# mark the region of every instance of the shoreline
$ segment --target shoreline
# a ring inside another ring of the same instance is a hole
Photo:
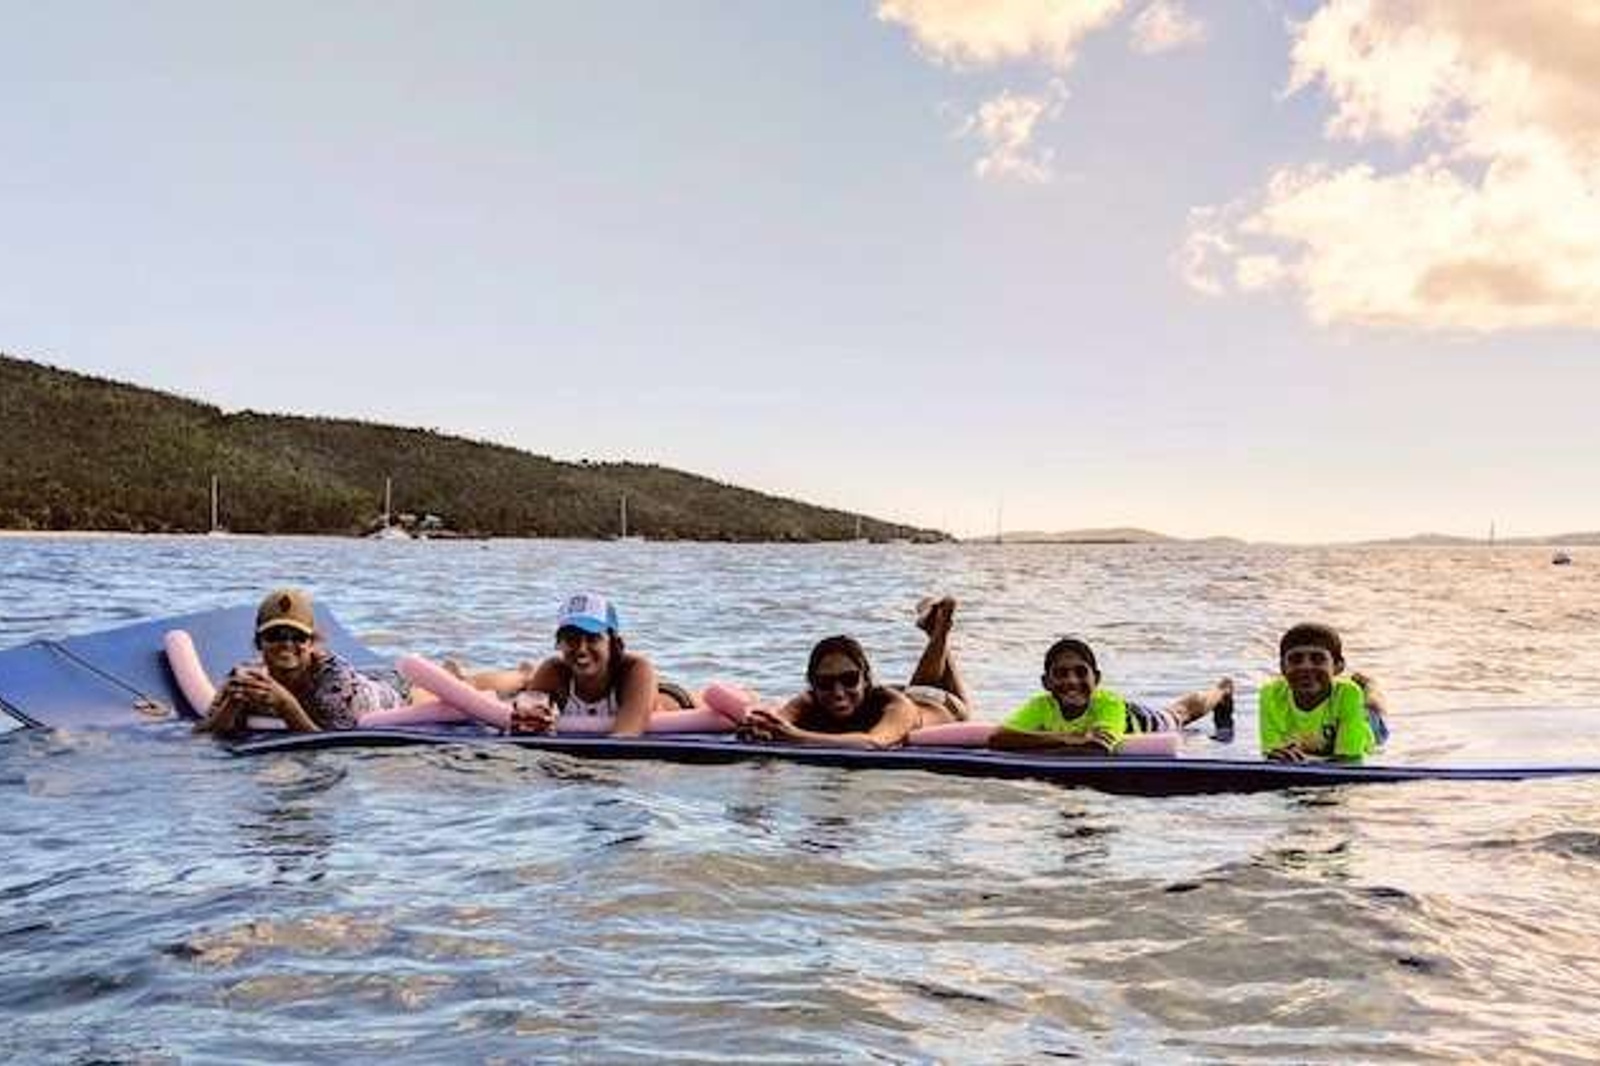
[[[1234,549],[1285,548],[1322,549],[1326,548],[1433,550],[1569,549],[1576,550],[1600,546],[1593,533],[1582,537],[1505,541],[1499,543],[1393,540],[1326,542],[1295,542],[1251,541],[1235,538],[1136,540],[1008,540],[998,544],[991,539],[931,541],[871,541],[865,547],[905,547],[922,548],[948,546],[968,550],[990,550],[1012,548],[1203,548]],[[333,533],[267,533],[245,532],[220,535],[198,532],[136,532],[124,530],[33,530],[0,528],[0,540],[43,540],[48,541],[170,539],[226,543],[231,541],[310,540],[358,543],[374,538]],[[416,537],[412,541],[430,543],[548,542],[610,544],[621,543],[614,538],[542,536],[487,536],[483,537]],[[699,540],[644,540],[646,544],[751,546],[766,545],[797,546],[856,545],[854,540],[765,541]]]

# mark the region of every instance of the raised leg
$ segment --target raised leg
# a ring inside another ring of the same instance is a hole
[[[970,696],[949,646],[956,601],[952,596],[934,600],[926,600],[919,604],[917,625],[928,634],[928,639],[908,684],[938,687],[956,696],[971,713],[972,707]]]
[[[1207,689],[1184,694],[1169,704],[1167,710],[1185,727],[1209,714],[1214,716],[1217,732],[1231,732],[1233,728],[1233,682],[1226,676]]]

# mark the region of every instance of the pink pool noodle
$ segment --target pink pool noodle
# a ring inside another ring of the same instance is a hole
[[[441,703],[472,718],[503,731],[509,729],[512,706],[490,692],[476,688],[437,665],[416,655],[404,655],[397,660],[396,669],[407,681],[434,694]],[[406,724],[418,724],[422,721],[460,721],[459,716],[445,719],[435,717],[426,719],[411,718]],[[372,720],[369,715],[361,721],[364,726]],[[396,721],[383,724],[401,724]]]
[[[203,717],[208,713],[217,691],[201,663],[190,635],[185,630],[170,630],[163,635],[163,645],[166,658],[180,691],[195,715]]]

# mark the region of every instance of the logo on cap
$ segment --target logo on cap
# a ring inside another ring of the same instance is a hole
[[[570,597],[558,613],[557,629],[576,628],[588,633],[597,634],[621,629],[617,611],[604,597],[593,593],[579,593]]]

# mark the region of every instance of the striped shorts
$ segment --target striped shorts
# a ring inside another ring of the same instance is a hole
[[[1165,708],[1153,708],[1129,700],[1126,704],[1128,732],[1139,734],[1181,732],[1183,725],[1175,713]]]

